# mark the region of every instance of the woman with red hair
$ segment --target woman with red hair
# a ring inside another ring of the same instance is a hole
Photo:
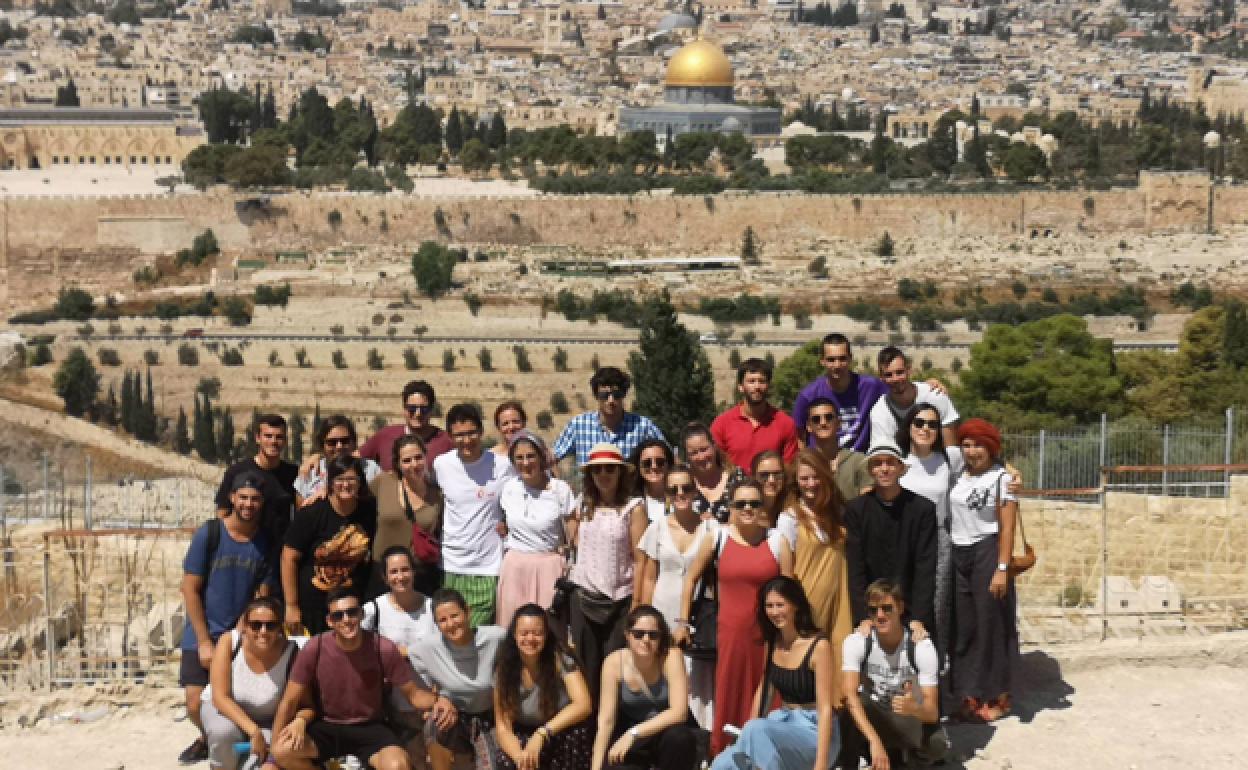
[[[957,430],[965,465],[950,491],[951,536],[953,544],[955,637],[951,646],[953,694],[961,702],[961,715],[965,720],[990,722],[1001,718],[1010,712],[1011,668],[1018,653],[1015,591],[1009,565],[1013,551],[1018,504],[1010,489],[1011,476],[999,461],[1002,438],[997,428],[985,420],[975,418],[964,421]]]

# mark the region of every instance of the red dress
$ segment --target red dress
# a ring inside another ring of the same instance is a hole
[[[727,535],[718,563],[718,605],[717,650],[714,710],[714,727],[711,738],[711,754],[717,754],[729,744],[722,727],[728,723],[742,729],[752,716],[751,707],[755,691],[765,672],[765,651],[756,618],[758,592],[765,583],[780,574],[780,568],[766,537],[756,547],[743,546]]]

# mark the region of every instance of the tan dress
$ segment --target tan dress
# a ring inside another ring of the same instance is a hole
[[[848,590],[847,565],[845,554],[845,538],[843,530],[838,540],[824,542],[811,526],[805,523],[798,523],[794,567],[794,576],[801,584],[812,606],[815,624],[830,640],[833,658],[833,671],[839,672],[841,667],[841,649],[843,641],[853,629]],[[839,676],[833,678],[835,684],[834,703],[840,699]]]
[[[404,502],[401,492],[402,480],[390,472],[382,472],[371,482],[370,488],[376,500],[378,509],[377,530],[373,539],[372,554],[377,569],[370,593],[384,593],[386,589],[381,574],[381,557],[387,548],[397,545],[410,547],[412,536],[412,521],[407,518]],[[414,522],[440,542],[441,535],[442,500],[437,488],[429,484],[426,488],[426,502],[414,510]],[[417,564],[416,589],[426,594],[440,586],[440,570],[434,565]]]

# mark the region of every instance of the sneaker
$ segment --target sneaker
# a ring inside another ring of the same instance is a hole
[[[197,738],[194,742],[187,747],[178,757],[179,764],[184,765],[190,765],[205,761],[209,758],[208,749],[205,742],[202,738]]]

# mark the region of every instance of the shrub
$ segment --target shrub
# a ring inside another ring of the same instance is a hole
[[[492,359],[492,355],[489,349],[485,347],[482,347],[477,355],[481,370],[484,372],[488,372],[493,371]]]
[[[526,349],[524,345],[514,345],[512,349],[515,357],[517,369],[521,373],[531,372],[533,368]]]
[[[337,229],[343,223],[343,217],[340,211],[335,208],[328,213],[327,218],[327,222],[331,229]]]
[[[332,355],[332,362],[335,368],[340,369],[346,369],[347,367],[345,356],[342,350],[335,350]]]
[[[454,352],[449,349],[445,349],[443,355],[442,368],[443,366],[444,371],[450,372],[455,370],[456,366],[456,357]]]
[[[367,365],[370,370],[384,370],[384,359],[381,353],[376,348],[372,348],[368,351],[367,358]]]
[[[277,351],[274,350],[270,352],[268,359],[269,364],[271,367],[278,368],[282,367],[283,363]]]
[[[341,324],[335,324],[330,327],[330,331],[331,335],[336,336],[342,336],[344,333],[344,326]]]
[[[113,367],[120,366],[121,362],[120,356],[116,350],[112,348],[100,348],[97,352],[97,357],[101,365],[109,366]]]
[[[227,348],[221,355],[220,359],[223,366],[234,367],[243,366],[244,360],[240,351],[236,348]]]
[[[474,293],[466,293],[464,296],[464,300],[472,316],[477,317],[483,304],[483,303],[480,297]]]
[[[273,306],[279,306],[283,307],[287,306],[291,291],[289,283],[279,286],[271,287],[267,285],[261,285],[256,287],[254,294],[254,301],[256,305]]]
[[[151,349],[147,349],[143,355],[144,361],[147,366],[154,366],[159,365],[160,360],[159,353]]]
[[[877,242],[875,246],[875,254],[880,257],[885,258],[894,256],[895,248],[894,242],[887,230]]]
[[[568,406],[568,397],[564,395],[562,390],[558,390],[550,394],[550,410],[556,414],[566,414],[572,410]]]
[[[740,366],[742,359],[740,352],[734,347],[730,352],[728,361],[731,368],[735,370]]]
[[[42,366],[53,362],[53,356],[50,347],[47,343],[41,342],[35,346],[30,355],[30,366]]]
[[[179,364],[185,366],[197,366],[199,362],[198,350],[189,343],[184,343],[179,346],[177,354]]]
[[[568,355],[567,351],[560,347],[558,347],[552,357],[553,364],[556,372],[565,372],[569,371],[568,364]]]
[[[311,364],[305,348],[296,348],[295,355],[298,368],[311,368]]]
[[[380,326],[384,324],[386,319],[384,314],[380,313],[377,313],[372,316],[371,320],[372,324],[376,326]]]
[[[551,412],[546,410],[541,410],[536,416],[536,424],[539,430],[551,430],[554,426],[554,421]]]
[[[403,353],[404,365],[407,370],[416,370],[420,369],[420,361],[417,353],[413,348],[409,347],[404,349]]]

